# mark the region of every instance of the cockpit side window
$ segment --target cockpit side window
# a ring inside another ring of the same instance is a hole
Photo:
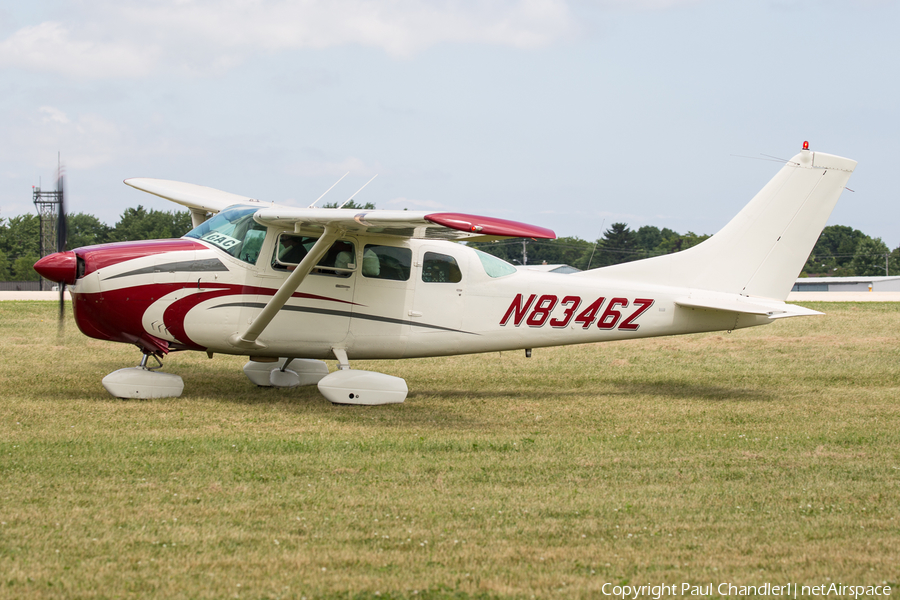
[[[243,261],[255,265],[258,259],[266,233],[266,227],[256,222],[253,218],[256,208],[250,208],[236,207],[219,213],[189,232],[184,236],[205,241]]]
[[[422,271],[422,278],[423,282],[434,283],[456,283],[460,282],[462,278],[462,274],[457,262],[452,256],[434,252],[425,252],[424,257]]]
[[[318,239],[317,238],[290,234],[281,234],[278,239],[272,265],[276,268],[286,269],[290,266],[294,266],[300,263]]]
[[[354,243],[346,240],[336,240],[311,272],[313,274],[328,275],[342,277],[349,277],[356,268],[356,252]],[[278,238],[272,262],[272,268],[280,270],[292,270],[299,264],[312,248],[319,238],[286,233],[282,233]]]
[[[408,248],[380,245],[366,244],[362,262],[362,276],[370,278],[404,281],[409,280],[411,265],[412,251]]]

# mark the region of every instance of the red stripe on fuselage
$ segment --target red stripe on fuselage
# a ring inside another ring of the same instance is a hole
[[[168,350],[168,342],[151,335],[144,330],[141,321],[143,313],[153,300],[136,297],[132,299],[124,295],[128,289],[104,293],[86,294],[72,292],[73,310],[76,323],[81,331],[87,336],[99,339],[134,344],[140,347],[144,352],[154,354],[166,354]]]
[[[180,289],[189,289],[197,286],[197,282],[178,282],[174,283],[159,283],[109,290],[91,294],[73,293],[73,305],[76,322],[83,334],[93,338],[135,344],[154,353],[159,351],[159,343],[167,343],[144,331],[143,316],[147,309],[160,298]],[[202,283],[204,290],[174,301],[164,312],[163,323],[169,333],[184,347],[197,350],[205,350],[186,335],[185,318],[190,310],[204,301],[221,297],[247,295],[273,296],[278,289],[230,284]],[[299,292],[295,292],[291,297],[356,305],[360,305],[350,301]]]

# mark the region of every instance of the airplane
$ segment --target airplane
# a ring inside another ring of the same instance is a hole
[[[528,357],[534,348],[735,329],[768,324],[781,318],[823,314],[784,302],[857,163],[853,160],[810,150],[806,143],[729,223],[712,237],[685,251],[565,275],[524,270],[460,242],[509,238],[555,239],[550,229],[497,218],[447,212],[303,208],[280,205],[191,184],[155,179],[126,179],[125,184],[188,207],[194,229],[179,239],[123,242],[83,247],[48,255],[34,265],[44,278],[70,287],[75,322],[87,337],[136,345],[143,355],[139,366],[121,369],[106,376],[102,384],[115,397],[141,399],[179,396],[185,386],[180,376],[160,371],[163,357],[174,350],[249,356],[243,372],[257,386],[290,387],[313,384],[334,404],[378,405],[404,402],[409,390],[404,379],[386,374],[350,368],[350,360],[432,357],[524,349]],[[330,372],[324,359],[337,359],[337,370]]]

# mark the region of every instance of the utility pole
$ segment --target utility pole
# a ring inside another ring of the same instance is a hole
[[[57,191],[43,191],[40,186],[33,186],[33,202],[39,217],[39,256],[43,257],[57,251],[56,247],[59,207],[63,200],[63,190],[60,177],[57,181]],[[40,277],[40,289],[44,291],[45,280]]]

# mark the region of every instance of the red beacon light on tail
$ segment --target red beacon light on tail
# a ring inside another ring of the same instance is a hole
[[[809,149],[809,143],[808,141],[804,141],[803,144],[802,149],[806,151],[810,150]]]

